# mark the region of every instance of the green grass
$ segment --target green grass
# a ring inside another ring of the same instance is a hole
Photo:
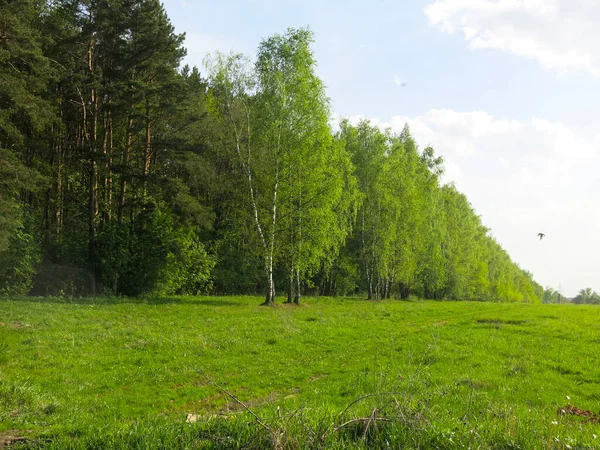
[[[354,299],[306,299],[301,306],[260,307],[257,297],[207,297],[189,298],[65,300],[61,299],[0,300],[0,448],[9,435],[28,438],[24,446],[47,448],[600,448],[600,424],[586,423],[583,417],[558,414],[558,409],[568,404],[600,413],[600,308],[591,306],[440,302],[367,301]],[[239,399],[261,418],[262,425],[223,389]],[[186,424],[187,413],[197,414],[199,422]]]

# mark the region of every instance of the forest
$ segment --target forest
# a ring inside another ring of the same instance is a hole
[[[225,294],[261,294],[269,305],[279,296],[298,304],[303,294],[330,296],[363,295],[369,299],[421,297],[427,299],[541,302],[545,290],[507,254],[486,228],[466,197],[451,184],[443,184],[444,160],[430,147],[418,147],[407,126],[399,135],[367,123],[335,122],[324,84],[317,75],[310,28],[290,29],[264,39],[252,58],[239,54],[207,56],[204,68],[182,66],[186,36],[177,34],[159,0],[15,0],[0,2],[0,295],[111,296]]]

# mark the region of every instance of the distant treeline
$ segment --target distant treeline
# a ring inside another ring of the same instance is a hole
[[[266,303],[274,302],[276,289],[286,293],[289,301],[299,301],[300,293],[327,295],[365,294],[370,299],[415,296],[437,299],[540,301],[544,292],[529,273],[519,268],[488,232],[463,194],[450,185],[440,185],[444,161],[431,148],[419,149],[407,127],[399,136],[366,123],[331,125],[331,111],[322,81],[316,76],[309,29],[291,29],[262,41],[253,64],[241,55],[215,55],[208,60],[206,73],[179,64],[185,55],[184,36],[176,34],[159,0],[16,0],[0,3],[0,293],[8,295],[114,295],[224,293],[266,293]]]

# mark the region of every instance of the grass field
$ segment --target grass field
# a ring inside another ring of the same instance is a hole
[[[367,301],[355,299],[306,299],[301,306],[260,307],[257,297],[68,300],[64,299],[34,299],[0,300],[0,449],[3,445],[50,448],[600,448],[600,424],[582,410],[600,413],[600,308],[591,306],[442,302]],[[574,405],[570,414],[561,414],[559,408]],[[196,415],[196,423],[185,423],[189,413]]]

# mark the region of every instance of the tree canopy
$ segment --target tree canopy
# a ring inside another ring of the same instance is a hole
[[[226,293],[265,293],[265,304],[274,304],[276,292],[286,291],[288,301],[299,303],[302,292],[325,295],[364,295],[371,299],[416,296],[424,298],[537,302],[548,297],[530,274],[513,262],[483,224],[466,197],[453,186],[442,184],[444,161],[431,147],[420,148],[407,127],[397,134],[363,121],[355,125],[346,120],[334,125],[325,86],[316,71],[312,33],[309,28],[290,29],[262,40],[253,63],[247,56],[214,54],[206,58],[206,70],[181,66],[185,36],[176,33],[159,0],[20,0],[0,3],[0,294],[111,295]],[[580,295],[585,302],[595,297],[587,291]]]

